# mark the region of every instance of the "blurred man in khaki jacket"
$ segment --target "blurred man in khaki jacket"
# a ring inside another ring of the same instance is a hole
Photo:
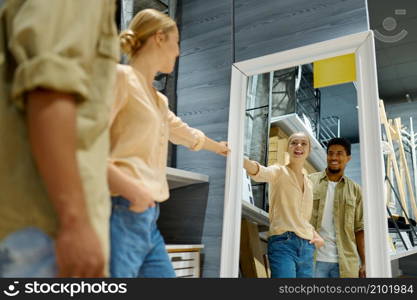
[[[108,123],[112,89],[118,57],[117,29],[114,23],[115,13],[115,0],[12,0],[4,3],[0,13],[0,205],[0,277],[101,277],[107,275],[109,248],[109,224],[110,206],[106,175],[106,167],[109,144],[108,137]]]

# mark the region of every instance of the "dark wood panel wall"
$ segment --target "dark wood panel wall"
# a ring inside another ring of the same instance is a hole
[[[182,21],[181,28],[181,55],[179,61],[177,88],[177,112],[180,117],[191,126],[200,129],[209,137],[216,140],[227,140],[230,85],[233,43],[232,45],[232,1],[216,0],[192,0],[190,1],[180,1],[179,11]],[[208,174],[210,178],[207,203],[199,199],[194,199],[196,208],[206,204],[206,208],[201,241],[204,245],[203,270],[203,277],[219,277],[223,211],[223,206],[226,162],[225,158],[205,151],[192,152],[182,147],[177,147],[177,168]],[[189,223],[190,231],[197,224]],[[176,197],[184,196],[177,191]]]
[[[235,0],[235,38],[236,60],[239,61],[294,48],[309,44],[327,40],[369,29],[365,0],[287,0],[283,1],[267,0]]]
[[[202,130],[210,137],[217,140],[227,140],[231,66],[235,56],[235,62],[353,33],[368,30],[368,25],[365,0],[210,0],[184,0],[179,2],[181,44],[177,88],[178,101],[177,106],[177,114],[191,126]],[[192,213],[189,206],[195,205],[197,212],[199,207],[206,206],[205,215],[202,221],[201,241],[204,245],[203,277],[218,277],[220,269],[220,257],[222,232],[225,171],[226,162],[224,158],[204,151],[192,152],[182,147],[178,147],[177,156],[177,168],[203,173],[210,176],[209,188],[201,188],[202,200],[192,197],[194,201],[186,201],[182,198],[191,197],[189,191],[175,191],[170,200],[181,199],[178,203],[178,209],[182,209],[180,203],[186,203],[186,209]],[[184,227],[193,230],[195,219],[182,218],[189,225]],[[194,193],[200,192],[195,188]]]

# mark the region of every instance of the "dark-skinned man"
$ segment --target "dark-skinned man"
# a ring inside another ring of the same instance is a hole
[[[366,277],[363,215],[362,196],[361,189],[359,185],[344,175],[345,167],[351,159],[351,145],[349,141],[343,138],[334,138],[327,143],[327,168],[323,171],[309,175],[314,185],[313,192],[313,210],[311,223],[326,243],[317,251],[315,257],[315,264],[314,277],[334,278],[341,277],[347,278]]]

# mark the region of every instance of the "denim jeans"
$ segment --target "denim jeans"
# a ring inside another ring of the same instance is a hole
[[[271,271],[271,278],[311,278],[313,274],[313,255],[316,247],[308,242],[310,241],[300,238],[294,232],[285,232],[284,234],[271,236],[268,240],[268,258]]]
[[[0,277],[13,277],[17,278],[26,277],[56,277],[57,273],[57,266],[55,256],[54,243],[51,237],[50,237],[39,229],[32,227],[28,227],[12,233],[0,242]]]
[[[320,261],[316,261],[314,271],[314,277],[317,278],[338,278],[340,277],[339,270],[339,264],[337,263],[324,262]]]
[[[165,248],[165,244],[163,238],[158,229],[156,224],[159,214],[159,205],[148,209],[144,212],[138,213],[129,210],[129,201],[121,197],[112,197],[112,203],[111,228],[111,262],[110,269],[112,277],[146,277],[150,278],[171,277],[176,277],[172,264]]]

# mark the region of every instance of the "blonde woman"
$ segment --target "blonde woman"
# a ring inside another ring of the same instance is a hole
[[[311,150],[311,143],[307,134],[301,132],[290,135],[288,144],[289,164],[284,166],[276,165],[265,167],[254,161],[244,158],[244,166],[250,176],[257,182],[268,182],[270,186],[269,204],[270,234],[268,241],[268,257],[272,278],[292,278],[313,277],[313,256],[315,247],[319,248],[324,244],[323,240],[315,231],[309,221],[311,217],[313,205],[312,183],[303,171],[303,165]]]
[[[111,238],[111,276],[116,277],[175,277],[174,271],[166,251],[164,242],[156,224],[159,214],[159,203],[168,199],[169,191],[166,176],[167,151],[168,141],[185,146],[196,151],[203,149],[226,156],[229,150],[225,142],[217,142],[207,137],[199,130],[191,128],[169,110],[167,98],[155,90],[152,84],[157,72],[168,73],[173,71],[179,52],[179,33],[175,22],[164,14],[152,9],[147,9],[138,13],[131,22],[128,29],[120,35],[122,49],[130,58],[129,65],[118,65],[117,74],[116,97],[111,119],[111,156],[108,168],[110,190],[115,197],[112,197]]]

